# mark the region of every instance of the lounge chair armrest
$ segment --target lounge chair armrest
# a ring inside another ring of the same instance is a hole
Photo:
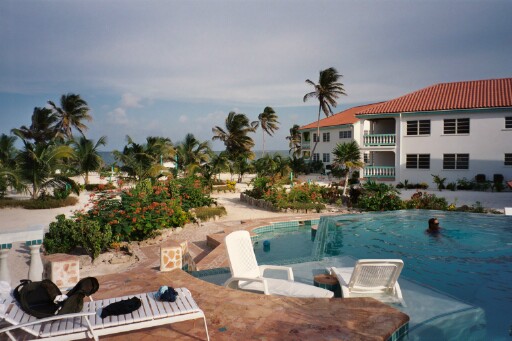
[[[238,283],[239,281],[250,282],[258,282],[263,284],[263,291],[265,295],[269,295],[268,284],[265,278],[261,278],[261,277],[257,278],[253,278],[235,277],[230,277],[224,284],[225,287],[228,287],[234,289],[238,289]]]
[[[273,270],[278,270],[287,271],[288,280],[293,281],[294,281],[294,277],[292,268],[290,267],[274,265],[261,265],[259,266],[260,272],[260,274],[263,278],[264,274],[264,271],[268,269]]]

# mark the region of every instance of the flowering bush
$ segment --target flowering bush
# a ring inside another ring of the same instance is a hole
[[[77,213],[78,219],[82,215],[88,219],[92,219],[111,226],[114,240],[120,241],[143,240],[153,236],[157,230],[173,227],[182,226],[191,220],[191,214],[187,211],[194,207],[208,206],[214,202],[204,191],[205,186],[198,179],[190,178],[183,178],[152,184],[149,180],[140,183],[134,188],[124,190],[120,194],[110,191],[105,192],[95,197],[92,208],[87,213]]]

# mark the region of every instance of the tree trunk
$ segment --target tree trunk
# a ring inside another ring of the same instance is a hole
[[[348,169],[346,174],[345,177],[344,187],[343,189],[342,196],[344,197],[346,196],[346,192],[348,185],[348,181],[350,170],[351,169]]]

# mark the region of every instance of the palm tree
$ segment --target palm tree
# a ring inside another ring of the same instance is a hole
[[[224,128],[217,126],[211,129],[214,134],[211,140],[219,140],[224,142],[229,159],[233,161],[237,159],[240,155],[245,155],[250,158],[255,157],[251,150],[254,145],[253,139],[247,134],[255,131],[255,122],[249,123],[249,120],[245,114],[241,113],[230,112],[225,121],[226,128]]]
[[[206,163],[210,160],[211,154],[211,150],[208,141],[201,142],[196,139],[193,134],[188,133],[185,137],[184,141],[177,145],[176,152],[180,161],[179,167],[184,170],[186,174],[194,174],[195,170],[200,168],[200,166]]]
[[[47,143],[58,136],[58,132],[55,126],[56,126],[58,119],[57,117],[50,109],[46,108],[35,107],[31,118],[32,122],[30,127],[23,126],[18,129],[12,129],[11,132],[22,139],[27,141],[32,140],[36,143]]]
[[[265,153],[265,133],[272,136],[275,131],[279,129],[277,118],[277,116],[273,108],[266,106],[263,112],[259,114],[258,119],[255,124],[256,128],[261,125],[262,131],[262,136],[263,140],[262,141],[263,145],[262,150],[262,157]]]
[[[15,170],[16,166],[16,156],[18,152],[15,146],[16,136],[9,136],[5,134],[1,134],[0,137],[0,198],[4,197],[9,186],[11,186],[17,189],[22,189],[19,187],[20,183]]]
[[[73,158],[73,151],[68,145],[57,145],[53,143],[48,144],[42,143],[35,144],[28,141],[24,140],[24,147],[17,156],[17,172],[22,181],[30,184],[31,188],[28,190],[33,199],[37,199],[42,192],[49,188],[61,188],[65,186],[71,186],[75,193],[79,194],[79,186],[71,179],[56,172],[60,166],[60,161],[65,158]]]
[[[360,150],[358,144],[354,141],[352,141],[348,143],[337,144],[333,151],[334,158],[333,161],[333,167],[341,169],[345,171],[345,180],[344,187],[342,195],[345,196],[348,183],[348,179],[352,168],[360,168],[364,166],[364,162],[362,162]]]
[[[149,179],[154,180],[164,173],[163,172],[167,170],[162,164],[165,159],[171,159],[169,158],[175,154],[170,139],[159,137],[150,137],[146,138],[147,144],[138,144],[133,141],[130,136],[127,136],[127,143],[122,152],[115,150],[113,153],[116,160],[120,161],[123,165],[120,169],[125,172],[132,178],[139,182],[149,178]]]
[[[59,108],[54,102],[48,100],[48,103],[51,107],[58,120],[56,127],[59,132],[64,136],[72,140],[72,127],[79,131],[81,135],[84,135],[83,131],[89,127],[82,123],[83,119],[91,122],[92,118],[89,113],[89,108],[87,102],[81,98],[78,94],[69,93],[61,96]]]
[[[301,147],[301,135],[299,131],[300,126],[296,124],[295,123],[291,129],[290,127],[290,135],[285,138],[290,141],[289,142],[289,153],[290,153],[295,157],[300,157],[302,152]]]
[[[93,140],[88,139],[82,136],[77,140],[72,141],[74,148],[77,166],[77,170],[80,174],[84,174],[84,179],[85,185],[89,184],[89,172],[96,171],[103,166],[103,160],[98,151],[98,146],[105,146],[107,140],[106,136],[102,136],[95,144]]]
[[[315,98],[319,100],[319,105],[317,123],[317,138],[311,154],[313,155],[320,137],[320,115],[323,110],[326,117],[332,115],[332,107],[336,107],[338,97],[346,94],[342,83],[337,81],[342,77],[334,67],[330,67],[330,68],[320,71],[318,84],[317,84],[307,78],[306,83],[314,87],[314,91],[306,94],[303,99],[304,102],[311,98]]]

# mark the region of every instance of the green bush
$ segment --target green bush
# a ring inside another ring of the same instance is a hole
[[[195,212],[196,218],[203,220],[201,221],[206,221],[216,216],[223,216],[227,214],[226,209],[222,206],[214,206],[212,207],[201,207],[195,208]]]
[[[112,183],[108,183],[104,184],[88,184],[84,186],[85,190],[90,191],[98,191],[111,190],[116,188],[116,186]]]
[[[47,253],[51,254],[56,253],[69,253],[73,250],[78,246],[75,230],[76,226],[74,220],[70,219],[66,219],[64,215],[59,215],[56,217],[57,221],[55,222],[51,222],[49,225],[49,232],[46,233],[43,242],[44,247]]]
[[[43,200],[36,199],[36,200],[31,199],[25,200],[15,200],[8,198],[0,199],[0,208],[11,207],[21,207],[27,209],[48,209],[72,206],[76,205],[78,202],[78,198],[69,196],[65,199],[56,199],[48,197]]]
[[[420,209],[441,210],[448,210],[448,203],[444,197],[438,197],[434,194],[429,194],[425,192],[417,192],[411,196],[411,200],[406,200],[404,203],[405,208],[410,209]]]
[[[64,187],[58,187],[54,188],[53,195],[55,199],[65,199],[70,196],[71,190],[71,189],[66,186],[62,186]]]
[[[112,238],[112,232],[109,225],[101,225],[98,221],[94,221],[86,219],[77,219],[79,220],[66,219],[64,215],[59,215],[56,222],[50,223],[49,232],[45,234],[43,244],[47,253],[51,254],[56,253],[69,253],[81,246],[94,260],[104,250],[108,248]]]
[[[369,180],[369,181],[362,186],[361,192],[357,200],[357,206],[363,210],[372,211],[377,211],[398,210],[403,208],[403,203],[398,195],[399,193],[393,186]]]

